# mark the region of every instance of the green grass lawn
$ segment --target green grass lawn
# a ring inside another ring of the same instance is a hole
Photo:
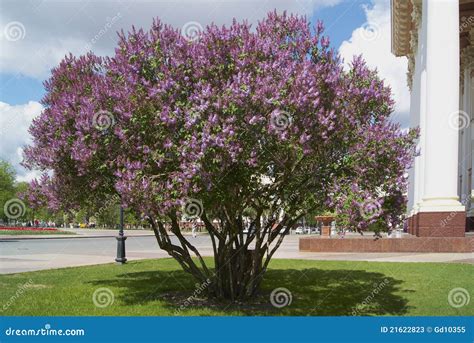
[[[180,269],[177,263],[171,259],[133,261],[123,265],[112,264],[31,272],[0,276],[0,309],[3,315],[143,315],[254,315],[406,315],[474,315],[474,299],[462,307],[454,308],[448,304],[448,293],[457,286],[464,289],[474,297],[474,266],[466,264],[432,263],[392,263],[291,260],[274,260],[263,282],[261,294],[253,302],[245,304],[210,301],[195,292],[195,281]],[[282,308],[274,308],[269,301],[270,293],[277,287],[287,288],[292,294],[292,304]],[[98,304],[109,304],[104,307],[94,306],[93,295],[96,290]],[[194,294],[196,298],[188,304],[185,299]],[[113,293],[113,303],[110,297]]]
[[[0,235],[59,235],[57,234],[66,235],[75,235],[75,233],[66,231],[58,230],[53,231],[51,230],[37,230],[31,229],[33,230],[0,230]]]

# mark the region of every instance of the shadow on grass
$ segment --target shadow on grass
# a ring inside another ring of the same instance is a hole
[[[299,270],[293,269],[270,269],[266,274],[260,292],[255,298],[245,303],[234,303],[207,299],[202,295],[197,295],[195,291],[198,285],[190,275],[180,270],[174,271],[136,272],[118,275],[117,279],[91,281],[93,285],[108,287],[116,287],[121,289],[119,299],[125,306],[142,305],[158,306],[151,302],[160,301],[163,306],[173,311],[185,304],[185,309],[204,309],[236,312],[247,315],[334,316],[344,316],[357,315],[366,316],[389,315],[405,315],[410,308],[405,298],[395,293],[400,293],[400,285],[404,282],[380,273],[358,270],[325,270],[313,268]],[[270,301],[270,295],[273,289],[284,287],[290,291],[292,300],[290,304],[281,308],[273,307]],[[195,295],[191,302],[186,302],[189,297]],[[415,292],[408,290],[403,290],[403,292]],[[185,311],[181,314],[186,315]]]

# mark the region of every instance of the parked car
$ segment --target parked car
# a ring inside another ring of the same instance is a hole
[[[319,228],[317,227],[306,227],[304,230],[306,234],[318,234],[319,232]]]
[[[298,227],[295,231],[295,234],[304,234],[304,229],[302,227]]]

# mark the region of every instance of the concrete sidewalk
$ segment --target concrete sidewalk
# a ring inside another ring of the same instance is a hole
[[[74,233],[74,235],[55,234],[47,235],[0,235],[0,240],[12,240],[47,239],[60,239],[69,238],[67,239],[85,238],[116,237],[118,234],[118,230],[102,229],[78,228],[58,228],[58,230]],[[154,236],[153,230],[141,230],[135,229],[133,230],[125,230],[124,232],[126,237],[139,237]],[[319,237],[319,234],[303,235],[291,234],[284,239],[287,240],[290,236],[292,240],[298,240],[299,238],[314,237]],[[360,237],[360,234],[351,232],[346,234],[346,238],[355,237]],[[365,232],[365,238],[372,240],[373,232]],[[197,232],[197,236],[208,236],[206,232]],[[191,236],[192,232],[183,232],[183,236]],[[175,234],[169,233],[171,237]],[[403,234],[404,238],[407,234]]]
[[[58,230],[74,233],[74,235],[61,234],[29,235],[0,235],[0,240],[16,240],[39,239],[63,239],[88,238],[111,237],[116,237],[118,234],[118,230],[98,229],[80,229],[58,228]],[[133,237],[154,236],[153,231],[149,230],[126,230],[124,234],[128,237]]]
[[[0,274],[5,274],[39,270],[79,266],[109,263],[113,263],[116,255],[117,243],[115,239],[116,232],[112,231],[108,237],[95,236],[79,239],[68,237],[64,239],[14,239],[0,240]],[[302,252],[298,251],[299,236],[292,235],[285,238],[282,245],[275,254],[274,258],[345,261],[392,262],[436,262],[474,264],[474,253],[328,253]],[[142,234],[134,236],[129,235],[126,244],[126,251],[127,259],[134,260],[169,257],[167,253],[159,249],[156,239],[151,235]],[[202,235],[195,238],[189,237],[190,241],[200,252],[204,256],[212,256],[213,252],[209,236]],[[177,239],[172,236],[172,241],[178,245]]]
[[[118,234],[118,230],[103,229],[75,228],[72,229],[68,228],[58,228],[58,230],[74,233],[76,235],[53,234],[49,235],[0,235],[0,241],[5,240],[19,240],[42,239],[66,239],[87,238],[116,237]],[[136,229],[134,230],[125,230],[124,232],[126,237],[141,237],[154,236],[153,230],[140,230]],[[318,237],[318,234],[304,235],[291,234],[284,239],[286,240],[290,237],[294,240],[298,240],[299,238],[312,237]],[[346,237],[360,237],[360,233],[346,233]],[[373,234],[372,232],[365,233],[365,238],[371,239]],[[207,232],[197,232],[197,236],[208,236]],[[191,236],[192,232],[183,232],[183,236]],[[171,237],[175,234],[169,233]],[[297,251],[298,247],[296,247]]]

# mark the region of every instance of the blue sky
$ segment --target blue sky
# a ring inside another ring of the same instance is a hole
[[[364,10],[364,6],[371,6],[371,1],[355,0],[357,1],[344,1],[337,5],[320,9],[316,11],[311,18],[311,21],[314,22],[319,19],[323,21],[325,25],[325,33],[330,37],[331,45],[337,49],[343,41],[350,39],[351,36],[354,29],[363,25],[366,21],[366,16]]]
[[[310,17],[312,22],[316,22],[319,19],[324,22],[326,30],[326,34],[330,37],[332,46],[337,49],[344,40],[348,40],[351,36],[354,29],[362,25],[367,20],[363,8],[364,5],[370,6],[371,1],[354,0],[356,1],[344,1],[334,6],[323,7],[314,11]],[[0,101],[13,105],[20,105],[32,100],[39,101],[44,93],[42,82],[42,78],[35,78],[27,76],[21,73],[15,74],[0,72]]]
[[[370,66],[378,69],[380,75],[392,88],[394,98],[397,104],[393,118],[404,126],[408,123],[409,94],[406,85],[406,58],[394,58],[390,51],[390,0],[192,0],[162,0],[158,1],[106,0],[91,1],[85,0],[65,1],[43,0],[18,1],[12,0],[2,0],[0,6],[0,158],[13,164],[18,174],[17,180],[29,180],[39,174],[34,171],[28,171],[20,166],[23,147],[30,142],[28,128],[32,121],[43,109],[39,102],[44,94],[43,81],[49,77],[49,71],[69,52],[79,56],[89,50],[101,56],[111,55],[116,44],[116,31],[123,29],[128,32],[132,25],[145,28],[150,26],[153,17],[160,17],[164,22],[180,28],[190,22],[198,22],[202,27],[214,21],[217,25],[229,23],[234,17],[254,24],[268,12],[274,9],[307,16],[314,24],[318,18],[323,21],[332,45],[347,63],[354,54],[362,54]]]
[[[14,75],[15,74],[0,73],[0,80],[1,89],[0,94],[0,101],[8,103],[12,105],[18,105],[23,104],[31,100],[39,101],[42,98],[44,91],[42,80],[26,76],[20,74]]]

